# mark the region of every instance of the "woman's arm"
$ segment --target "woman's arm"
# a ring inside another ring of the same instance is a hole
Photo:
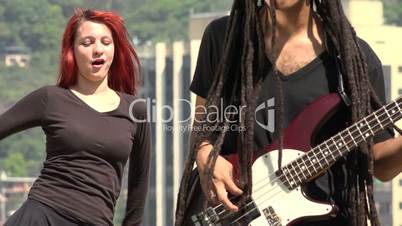
[[[47,87],[43,87],[39,89],[34,91],[23,98],[19,101],[13,106],[0,116],[0,140],[10,135],[26,129],[41,125],[47,102]]]
[[[134,140],[134,144],[130,155],[129,162],[128,188],[128,192],[126,210],[126,214],[122,226],[136,226],[141,224],[144,211],[145,200],[147,196],[149,180],[149,174],[151,155],[151,130],[149,122],[142,122],[140,123],[136,123],[136,130]],[[136,116],[137,119],[146,119],[146,111],[144,110],[140,117]]]

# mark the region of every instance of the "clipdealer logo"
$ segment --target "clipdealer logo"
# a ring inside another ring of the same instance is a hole
[[[256,123],[261,127],[266,130],[272,133],[274,133],[275,127],[275,100],[274,98],[270,98],[262,103],[258,106],[256,107],[255,114]],[[267,115],[265,115],[268,120],[267,121],[265,125],[264,122],[260,122],[257,117],[257,113],[261,111],[263,111],[262,115],[263,114],[265,113]]]
[[[178,121],[179,125],[188,127],[191,123],[192,118],[191,112],[194,112],[199,115],[205,115],[202,120],[197,120],[195,117],[196,122],[201,124],[205,123],[228,122],[234,124],[242,121],[241,116],[234,121],[232,116],[237,115],[242,115],[246,109],[246,106],[224,105],[222,99],[219,106],[209,105],[211,106],[199,106],[195,109],[189,100],[185,99],[176,99],[183,110],[189,114],[187,115],[180,114]],[[139,123],[150,122],[154,123],[158,120],[164,124],[170,123],[174,120],[174,116],[178,111],[169,105],[162,105],[158,108],[155,99],[148,98],[146,99],[137,99],[131,102],[129,108],[129,115],[132,120]],[[262,128],[272,133],[274,132],[275,124],[275,110],[274,108],[275,102],[274,98],[271,98],[258,105],[255,110],[255,119],[257,124]],[[143,109],[145,104],[147,115],[143,118],[137,118],[133,113],[135,108],[139,107],[139,103]],[[182,131],[190,128],[176,128]],[[256,115],[263,115],[263,120]],[[166,128],[165,129],[172,130],[175,128]],[[240,131],[245,129],[235,128]],[[158,110],[159,114],[156,114]]]

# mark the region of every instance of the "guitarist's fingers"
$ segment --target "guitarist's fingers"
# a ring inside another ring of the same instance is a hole
[[[212,190],[208,190],[207,187],[207,182],[202,179],[204,178],[200,177],[200,184],[205,197],[206,197],[206,199],[210,202],[217,204],[218,202],[215,192]]]
[[[229,199],[227,195],[228,195],[227,190],[226,192],[225,185],[222,183],[216,183],[215,186],[216,186],[216,190],[217,198],[225,207],[227,209],[231,211],[236,212],[238,211],[238,207],[232,203]]]
[[[211,190],[209,193],[208,200],[214,204],[218,204],[219,203],[216,195],[214,191]]]
[[[232,194],[236,196],[242,195],[243,193],[243,191],[237,186],[232,178],[228,178],[223,182],[225,182],[225,186],[228,191]]]

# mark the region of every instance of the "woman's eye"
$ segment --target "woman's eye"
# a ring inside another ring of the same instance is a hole
[[[111,44],[113,42],[109,41],[104,41],[103,44],[107,46]]]
[[[85,42],[81,44],[85,47],[87,47],[91,45],[91,43],[89,42]]]

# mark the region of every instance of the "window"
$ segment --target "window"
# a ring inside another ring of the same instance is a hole
[[[399,180],[399,185],[402,186],[402,179]]]
[[[399,73],[402,73],[402,66],[399,66],[398,69]]]
[[[400,94],[398,95],[402,95],[402,89],[399,89],[398,93]]]
[[[399,208],[402,209],[402,202],[399,203]]]

